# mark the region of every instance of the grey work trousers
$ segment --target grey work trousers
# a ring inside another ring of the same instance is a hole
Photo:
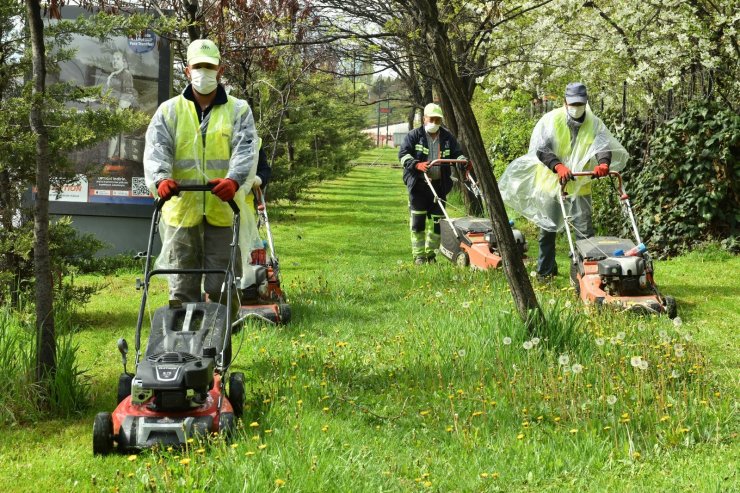
[[[200,225],[192,227],[175,227],[166,225],[164,221],[160,222],[160,234],[166,250],[168,268],[175,269],[225,269],[229,267],[232,237],[232,228],[212,226],[204,220]],[[194,275],[190,274],[175,274],[169,276],[169,298],[187,302],[201,302],[201,283],[210,300],[226,305],[227,292],[223,289],[225,274]],[[238,246],[233,272],[241,272],[241,257]],[[235,289],[232,289],[232,312],[239,307]]]
[[[566,210],[570,218],[571,231],[578,240],[594,236],[592,222],[592,207],[590,195],[568,197],[565,202]],[[555,256],[556,232],[540,229],[538,240],[539,244],[539,254],[537,264],[537,274],[544,277],[557,275],[558,271]],[[547,215],[557,224],[563,216],[559,201],[555,200],[547,208]]]

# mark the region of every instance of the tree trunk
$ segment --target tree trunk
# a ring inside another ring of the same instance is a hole
[[[34,260],[37,345],[37,357],[36,376],[39,381],[43,381],[55,372],[56,364],[56,355],[52,281],[49,247],[49,152],[48,135],[43,120],[43,99],[45,95],[45,56],[44,29],[39,0],[25,0],[32,51],[33,76],[32,103],[29,119],[31,129],[36,136],[36,185],[37,191],[34,212]]]
[[[450,44],[444,26],[440,23],[437,9],[436,0],[413,0],[413,4],[417,7],[417,20],[424,34],[434,66],[438,74],[442,85],[454,108],[460,133],[460,138],[467,143],[469,156],[473,162],[474,169],[483,195],[486,201],[498,247],[503,259],[503,266],[517,310],[530,329],[544,325],[544,316],[536,297],[518,247],[515,242],[502,199],[487,156],[479,128],[451,55]]]
[[[459,123],[453,106],[449,97],[443,87],[439,87],[438,91],[441,96],[440,101],[443,110],[445,126],[457,137],[461,145],[463,153],[467,156],[469,155],[467,150],[468,146],[466,141],[463,139],[464,135],[460,135],[459,128]],[[464,184],[464,176],[457,167],[452,167],[453,175],[457,180],[455,186],[461,195],[467,215],[478,216],[483,213],[483,207],[481,202]]]

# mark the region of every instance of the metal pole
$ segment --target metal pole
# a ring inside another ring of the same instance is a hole
[[[623,83],[623,93],[622,114],[622,122],[624,122],[626,118],[627,104],[627,84],[626,79]]]
[[[380,101],[378,101],[378,106],[377,127],[376,147],[379,147],[380,145]]]
[[[388,111],[386,115],[386,131],[385,144],[386,148],[388,146],[389,134],[389,126],[390,106],[390,100],[388,100],[387,105],[387,109]]]

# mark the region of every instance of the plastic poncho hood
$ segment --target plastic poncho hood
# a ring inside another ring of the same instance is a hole
[[[542,163],[537,156],[538,149],[550,149],[572,172],[592,171],[597,164],[597,155],[607,152],[611,153],[610,171],[620,171],[624,168],[628,158],[627,151],[612,135],[601,120],[592,113],[591,109],[587,106],[585,120],[580,124],[575,140],[572,139],[565,107],[558,108],[544,115],[535,126],[531,138],[528,153],[514,160],[505,170],[499,181],[499,189],[506,205],[547,231],[560,231],[564,228],[563,218],[557,205],[560,188],[557,174]],[[591,193],[591,178],[578,178],[569,182],[566,188],[569,197],[588,195]],[[591,211],[581,211],[569,203],[570,215],[590,214]]]

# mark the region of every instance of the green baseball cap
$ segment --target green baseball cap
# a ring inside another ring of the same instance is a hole
[[[425,106],[424,111],[424,116],[444,118],[442,110],[440,106],[434,103],[430,103]]]
[[[188,47],[187,52],[187,61],[188,65],[194,65],[200,63],[207,63],[215,65],[220,65],[220,53],[218,48],[215,43],[207,39],[194,40]]]

